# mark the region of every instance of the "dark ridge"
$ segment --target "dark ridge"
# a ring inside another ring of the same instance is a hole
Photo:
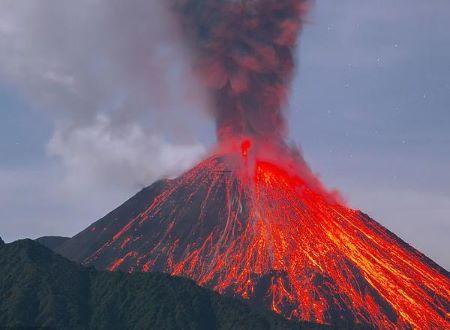
[[[0,238],[0,246],[4,245],[5,244],[1,237]]]
[[[41,244],[52,250],[54,250],[70,239],[69,237],[55,236],[45,236],[38,238],[34,241],[36,241]]]
[[[135,328],[158,329],[266,329],[320,329],[325,327],[310,323],[299,323],[286,320],[271,312],[253,309],[239,300],[222,296],[198,286],[191,280],[158,273],[142,273],[102,272],[83,267],[56,254],[44,246],[32,240],[21,240],[3,246],[0,252],[0,328],[34,327],[100,329],[120,329]]]

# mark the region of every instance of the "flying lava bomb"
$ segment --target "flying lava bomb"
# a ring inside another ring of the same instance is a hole
[[[213,104],[211,111],[216,121],[218,144],[205,160],[176,179],[162,180],[145,189],[127,202],[62,245],[57,252],[74,260],[102,269],[128,271],[159,271],[192,279],[200,285],[220,293],[242,298],[254,305],[268,308],[288,318],[337,325],[356,325],[384,328],[450,328],[449,316],[450,284],[448,272],[361,212],[346,207],[336,195],[326,190],[305,163],[300,153],[285,142],[287,132],[283,112],[294,67],[293,53],[309,3],[302,0],[172,0],[171,7],[193,57],[194,71],[210,93]]]

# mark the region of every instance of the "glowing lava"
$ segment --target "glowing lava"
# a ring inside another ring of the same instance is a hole
[[[243,157],[247,157],[251,146],[251,141],[248,139],[246,139],[241,142],[241,153]]]
[[[206,160],[179,178],[159,185],[153,197],[137,216],[126,220],[100,221],[72,239],[85,244],[92,238],[98,248],[86,252],[79,258],[86,264],[110,270],[139,271],[160,271],[191,278],[201,285],[223,293],[241,297],[254,304],[265,306],[289,318],[336,324],[350,324],[357,323],[384,328],[448,328],[450,285],[448,273],[367,216],[338,203],[334,197],[323,190],[306,169],[289,165],[277,156],[264,158],[253,157],[257,150],[255,143],[249,140],[241,143],[235,152],[227,150]]]

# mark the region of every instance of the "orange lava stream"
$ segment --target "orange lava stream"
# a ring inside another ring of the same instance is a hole
[[[382,227],[361,217],[359,213],[339,205],[330,205],[320,196],[305,188],[298,194],[298,187],[302,187],[302,181],[295,177],[291,177],[271,163],[258,162],[256,171],[255,216],[261,226],[260,235],[270,247],[272,265],[286,271],[293,280],[307,268],[314,268],[321,272],[329,275],[337,285],[337,295],[344,295],[350,297],[351,309],[360,320],[382,327],[410,326],[420,328],[448,328],[448,306],[436,300],[433,294],[439,295],[448,303],[450,295],[450,283],[448,277],[431,268],[421,260],[421,256],[412,252],[398,244],[398,240]],[[314,314],[319,320],[324,318],[319,313],[327,309],[326,303],[316,294],[314,285],[300,279],[291,282],[293,289],[289,298],[302,301],[303,308],[297,311],[301,318],[308,319]],[[398,313],[399,320],[394,323],[387,318],[384,311],[371,298],[370,294],[354,284],[357,280],[352,277],[352,270],[347,267],[344,256],[358,268],[364,278]],[[275,301],[274,306],[280,305],[280,301]],[[274,291],[284,290],[275,287]]]

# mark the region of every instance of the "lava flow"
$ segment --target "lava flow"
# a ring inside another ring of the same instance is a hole
[[[102,219],[75,237],[60,252],[89,265],[93,265],[102,269],[132,271],[160,271],[193,279],[199,284],[221,293],[241,297],[253,304],[267,307],[289,318],[334,324],[360,324],[385,328],[448,328],[450,285],[448,273],[384,228],[360,212],[344,207],[301,167],[297,168],[278,156],[266,159],[258,157],[255,143],[245,140],[241,146],[224,148],[177,179],[161,182],[150,188],[151,194],[141,207],[138,214],[130,219],[124,218],[125,206],[112,213],[109,219]],[[92,247],[80,254],[79,250]]]
[[[282,110],[293,69],[293,52],[306,9],[306,0],[170,0],[193,55],[198,75],[210,94],[214,104],[212,111],[217,124],[218,146],[209,157],[179,178],[157,182],[58,248],[58,252],[74,260],[103,269],[129,271],[159,271],[190,278],[199,284],[221,293],[240,297],[255,305],[266,307],[288,318],[340,325],[361,325],[382,328],[450,328],[449,316],[450,286],[449,273],[364,214],[344,206],[337,196],[325,190],[296,150],[286,143]]]

